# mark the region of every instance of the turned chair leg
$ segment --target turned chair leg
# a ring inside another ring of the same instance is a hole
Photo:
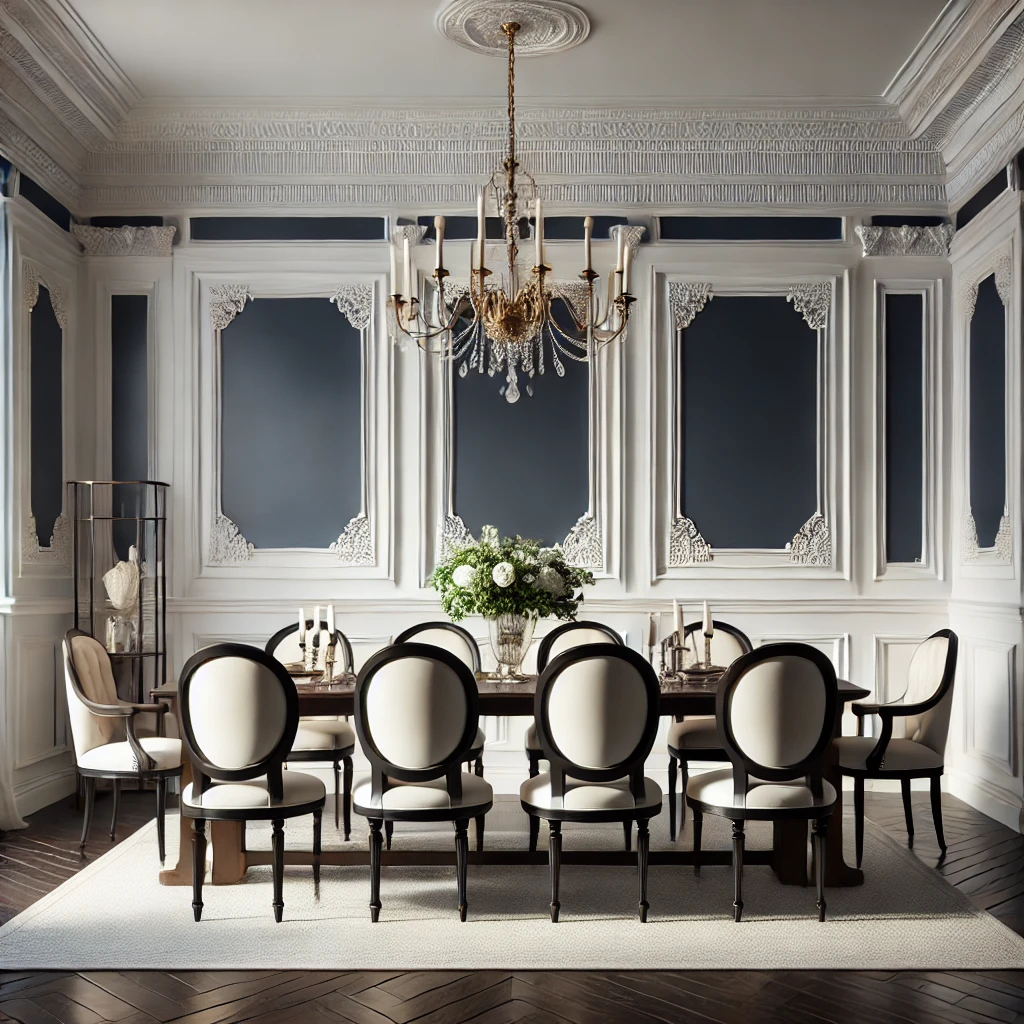
[[[193,899],[192,904],[195,922],[200,922],[203,908],[202,892],[206,866],[206,848],[205,819],[193,819],[192,844]]]
[[[863,857],[864,833],[864,779],[858,776],[854,778],[854,801],[856,866],[860,869]]]
[[[624,843],[626,852],[631,852],[632,827],[632,821],[625,821],[623,823]]]
[[[156,781],[156,819],[159,857],[162,866],[165,861],[165,817],[167,780],[159,777]]]
[[[911,779],[901,779],[901,788],[908,838],[908,845],[912,848],[915,833],[911,800]]]
[[[115,778],[112,782],[112,810],[109,834],[111,841],[114,841],[116,837],[116,825],[119,811],[121,792],[121,780]]]
[[[676,794],[677,772],[677,762],[675,757],[670,754],[668,765],[668,792],[669,814],[670,841],[674,842],[677,834],[676,823]]]
[[[550,915],[552,923],[558,923],[560,906],[559,898],[559,886],[561,859],[561,822],[555,821],[549,821],[549,863],[551,890]]]
[[[351,756],[346,756],[343,760],[343,782],[342,813],[344,841],[349,842],[351,829],[351,796],[353,772],[353,764]]]
[[[701,847],[702,835],[703,813],[695,806],[691,808],[693,817],[693,856],[694,872],[695,876],[700,876]]]
[[[734,922],[740,922],[743,908],[742,891],[742,882],[743,860],[745,840],[744,823],[742,819],[735,819],[732,826],[733,848],[734,902]]]
[[[647,897],[648,864],[649,856],[649,820],[640,818],[637,822],[637,856],[639,895],[639,918],[642,924],[646,922],[649,908]]]
[[[814,853],[818,918],[819,922],[824,922],[825,918],[826,903],[824,897],[825,862],[826,854],[826,842],[828,823],[826,818],[814,820],[812,827],[812,834]]]
[[[529,849],[531,853],[536,852],[539,838],[540,819],[535,816],[530,816],[529,823]]]
[[[313,861],[314,895],[317,902],[320,898],[320,877],[322,841],[322,809],[317,809],[313,814]]]
[[[457,881],[460,921],[466,922],[468,910],[467,893],[468,838],[467,832],[468,819],[459,819],[454,822],[457,865]]]
[[[275,921],[279,924],[283,918],[283,907],[284,840],[283,819],[274,819],[272,823],[273,883],[273,905]]]
[[[90,827],[95,801],[95,794],[96,778],[89,776],[83,777],[85,792],[83,826],[80,844],[80,855],[83,857]]]
[[[386,849],[390,851],[392,844],[392,839],[394,827],[393,821],[389,820],[384,823],[384,829],[386,840]]]
[[[340,762],[336,759],[333,763],[334,789],[335,803],[335,829],[337,830],[340,824],[339,817],[340,813],[341,795]]]
[[[482,852],[484,848],[485,815],[480,815],[475,818],[476,838],[476,846],[477,852]]]
[[[382,836],[381,831],[382,823],[381,819],[369,819],[369,849],[371,876],[371,898],[370,903],[371,919],[374,923],[378,921],[381,908],[380,894],[380,879]]]
[[[947,849],[944,838],[941,801],[941,776],[932,776],[930,783],[930,797],[933,820],[936,838],[943,857]]]

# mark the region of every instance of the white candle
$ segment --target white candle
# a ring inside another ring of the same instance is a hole
[[[543,222],[542,201],[538,195],[535,201],[535,222],[536,244],[536,264],[539,268],[544,265],[543,240]]]
[[[321,606],[317,605],[315,608],[313,616],[313,630],[314,636],[318,636],[320,631],[321,613]]]
[[[625,238],[624,233],[621,228],[616,233],[617,259],[616,268],[616,272],[621,272],[624,268],[623,264],[624,260]]]
[[[299,643],[302,644],[305,642],[306,632],[306,621],[304,609],[300,607],[299,611],[298,628]]]
[[[398,251],[396,246],[393,242],[390,246],[390,262],[391,284],[391,293],[396,294],[400,293],[401,287],[398,275]]]
[[[327,630],[331,637],[333,637],[335,630],[335,610],[333,604],[329,604],[327,607]]]
[[[632,256],[632,251],[630,246],[623,244],[623,266],[622,291],[626,294],[629,290],[629,281],[630,267]]]
[[[411,299],[413,295],[412,276],[412,267],[410,241],[407,236],[403,241],[404,264],[404,294]]]
[[[585,236],[584,240],[585,252],[585,270],[592,270],[592,235],[594,222],[592,217],[589,216],[584,219],[584,230]]]
[[[443,266],[443,243],[445,224],[445,219],[442,215],[434,218],[434,224],[436,236],[436,257],[435,268],[440,270]]]
[[[709,637],[713,636],[714,630],[713,621],[707,600],[703,602],[703,632],[705,636]]]
[[[485,267],[485,242],[481,239],[478,243],[479,250],[478,254],[479,258],[478,265],[478,269],[482,271]]]
[[[678,635],[680,643],[684,638],[684,624],[682,610],[678,600],[673,599],[674,630]]]
[[[478,196],[477,213],[478,227],[477,238],[479,245],[481,257],[481,267],[483,264],[483,246],[486,236],[485,199],[485,189],[481,188]]]

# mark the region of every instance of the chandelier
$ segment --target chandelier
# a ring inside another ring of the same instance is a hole
[[[593,270],[591,255],[593,218],[584,218],[584,270],[579,274],[582,283],[571,291],[561,290],[552,282],[552,268],[545,263],[543,206],[533,177],[519,168],[516,147],[515,89],[515,37],[520,24],[508,21],[500,26],[508,39],[508,150],[506,159],[479,193],[477,208],[477,240],[471,244],[469,282],[462,285],[446,280],[450,272],[443,266],[444,217],[435,217],[436,258],[429,295],[421,302],[413,273],[409,237],[403,240],[404,285],[399,285],[397,245],[391,247],[392,294],[387,302],[391,335],[397,343],[412,338],[418,346],[458,365],[460,377],[471,371],[505,375],[504,396],[510,404],[520,399],[519,374],[524,372],[528,379],[545,372],[546,353],[558,376],[565,376],[564,358],[587,362],[599,347],[624,335],[634,297],[628,291],[631,254],[624,230],[618,231],[617,262],[603,307],[594,285],[600,276]],[[499,273],[487,267],[487,208],[496,209],[503,226],[504,261]],[[532,266],[520,253],[521,225],[533,215],[534,257]],[[554,298],[564,298],[570,321],[559,324],[551,313]]]

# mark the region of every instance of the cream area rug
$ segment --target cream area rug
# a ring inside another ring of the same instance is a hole
[[[649,873],[649,923],[638,923],[636,871],[629,867],[562,866],[561,921],[553,926],[548,919],[549,879],[547,867],[469,866],[469,921],[459,923],[454,867],[384,867],[381,886],[382,914],[376,926],[369,921],[369,870],[365,867],[323,867],[321,901],[315,902],[310,867],[286,868],[284,922],[272,920],[270,867],[251,868],[243,884],[205,887],[203,921],[192,921],[191,888],[159,886],[155,825],[150,823],[0,929],[0,964],[5,969],[329,969],[932,969],[936,970],[1018,968],[1024,963],[1024,940],[983,911],[870,822],[866,823],[864,887],[826,890],[827,921],[816,922],[814,889],[779,885],[768,866],[747,866],[744,875],[744,920],[732,922],[732,872],[729,866],[705,866],[697,879],[689,866],[653,866]],[[499,798],[487,819],[486,844],[489,849],[526,848],[527,820],[515,798]],[[564,826],[563,849],[623,848],[621,826]],[[398,826],[393,848],[454,848],[451,826]],[[704,848],[729,849],[729,827],[723,820],[705,816]],[[286,822],[286,846],[311,847],[311,820]],[[652,822],[652,850],[669,848],[666,812]],[[329,806],[324,821],[324,847],[344,848]],[[766,848],[771,838],[767,826],[748,828],[748,848]],[[249,826],[248,847],[269,849],[269,828]],[[168,864],[177,858],[177,818],[168,816]],[[354,819],[352,844],[365,845],[365,821]],[[678,845],[688,847],[693,828],[689,820]]]

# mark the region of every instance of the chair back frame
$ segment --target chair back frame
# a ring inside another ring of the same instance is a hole
[[[445,620],[420,623],[405,629],[396,636],[394,641],[395,645],[410,643],[426,643],[415,639],[419,634],[429,629],[442,629],[459,635],[466,643],[471,653],[472,671],[478,674],[481,670],[481,659],[479,647],[476,640],[466,628],[456,623]]]
[[[539,640],[537,659],[538,673],[543,671],[548,663],[551,648],[558,638],[577,629],[590,629],[598,631],[606,635],[609,642],[623,647],[622,637],[610,627],[599,622],[584,620],[564,622]]]
[[[191,656],[181,670],[178,687],[179,724],[182,741],[192,765],[194,796],[201,796],[208,788],[210,780],[227,782],[248,780],[266,775],[271,802],[283,800],[283,764],[294,742],[299,723],[299,708],[297,691],[293,680],[281,663],[261,649],[245,644],[224,642],[205,647]],[[253,661],[271,671],[280,682],[285,700],[285,724],[277,743],[269,753],[254,764],[234,769],[224,768],[209,761],[198,744],[192,726],[189,697],[192,681],[198,669],[211,662],[223,658],[235,658]]]
[[[714,631],[726,633],[735,638],[743,649],[745,654],[753,650],[753,646],[748,636],[740,629],[722,620],[713,619],[712,622]],[[684,634],[683,641],[684,645],[692,635],[703,636],[703,621],[699,620],[684,625]],[[703,648],[697,652],[699,657],[703,658]]]
[[[828,657],[820,649],[796,641],[765,645],[749,652],[733,662],[718,681],[716,700],[716,719],[723,746],[732,765],[735,800],[744,802],[749,789],[749,776],[768,782],[785,782],[804,777],[812,793],[817,797],[823,796],[822,773],[824,754],[833,737],[838,703],[838,691],[835,669]],[[760,764],[739,748],[732,729],[730,706],[732,694],[748,670],[761,663],[779,657],[801,657],[813,662],[822,675],[825,697],[821,731],[810,752],[800,761],[782,768]]]
[[[475,676],[463,660],[448,650],[424,643],[402,642],[390,646],[372,655],[363,666],[356,681],[354,695],[354,709],[355,729],[362,749],[371,767],[371,790],[373,802],[379,804],[390,777],[406,782],[424,782],[444,777],[449,798],[454,802],[462,799],[462,765],[475,741],[479,722],[479,695]],[[463,733],[455,747],[443,762],[424,768],[412,768],[394,764],[381,753],[367,725],[366,697],[374,676],[384,666],[406,658],[429,659],[443,664],[455,672],[463,686],[466,702],[466,720]]]
[[[659,726],[660,685],[654,669],[639,653],[619,643],[583,645],[557,655],[540,674],[535,693],[534,714],[539,742],[544,756],[550,763],[551,793],[554,798],[565,798],[566,776],[585,782],[603,783],[616,781],[628,776],[630,792],[636,800],[643,799],[645,793],[644,764],[653,746]],[[548,703],[551,690],[560,675],[569,667],[579,662],[599,658],[614,658],[625,662],[637,670],[646,690],[647,706],[646,722],[640,738],[630,755],[618,763],[605,768],[596,768],[579,765],[567,758],[553,740],[549,731]]]
[[[344,661],[344,670],[351,674],[354,670],[354,656],[351,644],[346,635],[341,630],[336,629],[334,635],[335,642],[341,649]],[[289,636],[298,632],[299,624],[296,622],[277,631],[267,642],[265,646],[266,653],[273,656],[278,646]],[[314,633],[314,638],[318,644],[320,632],[327,629],[326,621],[321,620],[320,629]],[[305,623],[307,632],[314,630],[313,619],[307,619]]]
[[[943,674],[935,691],[926,700],[913,704],[903,704],[879,705],[879,713],[882,723],[878,742],[866,758],[865,766],[868,772],[876,772],[881,768],[887,747],[892,737],[894,716],[911,717],[922,715],[938,705],[946,696],[954,684],[958,652],[958,635],[950,629],[944,628],[934,632],[926,640],[945,637],[948,642]]]

